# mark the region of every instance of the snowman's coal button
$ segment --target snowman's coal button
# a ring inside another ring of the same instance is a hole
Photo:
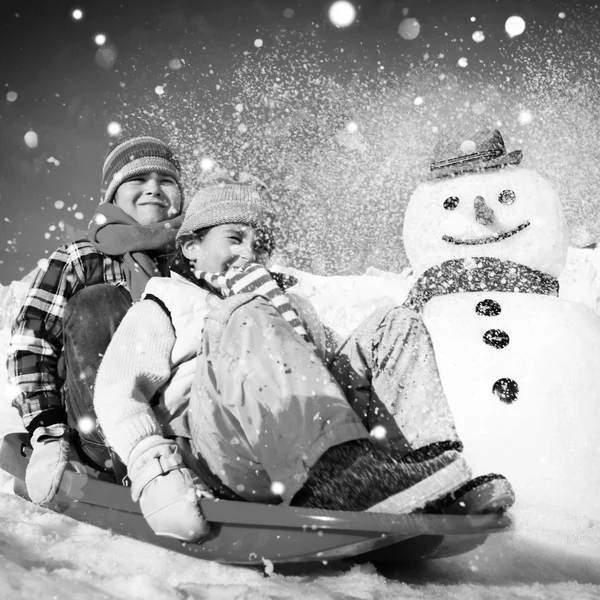
[[[484,333],[483,337],[483,341],[487,344],[493,347],[500,349],[505,348],[509,344],[510,340],[508,334],[502,330],[498,329],[490,329]]]
[[[501,378],[494,383],[492,391],[504,404],[511,404],[518,398],[519,388],[518,383],[509,378]]]
[[[499,202],[503,203],[504,204],[509,205],[513,204],[516,198],[516,195],[514,191],[509,189],[506,189],[501,192],[499,196]]]
[[[454,210],[459,204],[460,200],[459,198],[455,196],[451,196],[451,197],[446,198],[443,204],[444,209],[449,210]]]
[[[491,299],[485,299],[477,303],[475,310],[478,315],[485,316],[498,316],[501,312],[501,307],[499,303]]]

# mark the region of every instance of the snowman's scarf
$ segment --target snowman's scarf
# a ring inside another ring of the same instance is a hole
[[[296,311],[293,307],[285,293],[285,289],[296,282],[294,278],[283,276],[277,273],[272,273],[260,264],[250,263],[243,268],[229,271],[225,273],[209,273],[205,271],[195,271],[196,277],[207,284],[214,291],[223,298],[242,293],[253,293],[266,297],[275,307],[296,332],[314,349],[314,345]]]
[[[484,291],[540,294],[557,296],[559,288],[558,280],[551,275],[514,262],[487,257],[476,257],[464,259],[453,259],[426,270],[419,278],[411,289],[403,306],[416,311],[421,312],[425,304],[435,296],[464,292],[480,292]]]

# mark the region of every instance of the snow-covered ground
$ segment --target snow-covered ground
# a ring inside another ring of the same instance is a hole
[[[566,505],[558,512],[520,498],[513,511],[516,523],[515,531],[491,536],[482,548],[460,557],[378,569],[370,564],[359,565],[329,564],[316,567],[278,567],[268,576],[260,569],[223,565],[190,558],[119,536],[37,507],[12,494],[10,476],[0,473],[0,598],[23,599],[154,599],[158,600],[213,599],[313,598],[318,600],[428,598],[469,600],[479,598],[585,599],[600,598],[600,520],[582,517],[575,506]],[[0,435],[21,429],[20,422],[8,399],[10,395],[4,366],[8,331],[5,325],[0,332]],[[577,294],[577,283],[588,269],[587,254],[580,254],[572,262],[573,295]],[[15,310],[15,303],[21,291],[13,285],[14,299],[2,309],[5,318]],[[9,292],[5,286],[0,292],[0,304]],[[590,304],[595,302],[595,294],[585,293]],[[569,481],[556,481],[556,486],[569,486]],[[531,485],[535,487],[535,473],[531,473]],[[589,291],[587,284],[579,287]]]

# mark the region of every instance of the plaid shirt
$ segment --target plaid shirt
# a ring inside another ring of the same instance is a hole
[[[7,361],[9,381],[21,391],[12,401],[13,407],[17,408],[25,426],[29,425],[33,419],[48,409],[63,407],[61,399],[61,382],[57,372],[58,362],[63,346],[63,317],[67,301],[82,288],[104,283],[126,287],[125,277],[119,260],[98,252],[88,240],[83,239],[63,245],[50,256],[46,265],[40,268],[13,325]]]

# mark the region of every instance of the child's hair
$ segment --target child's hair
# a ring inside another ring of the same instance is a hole
[[[212,227],[207,227],[182,236],[177,241],[175,250],[169,255],[168,264],[169,269],[176,267],[177,270],[192,274],[192,270],[188,259],[184,255],[182,249],[182,245],[187,242],[195,239],[196,240],[201,241],[211,228]]]

